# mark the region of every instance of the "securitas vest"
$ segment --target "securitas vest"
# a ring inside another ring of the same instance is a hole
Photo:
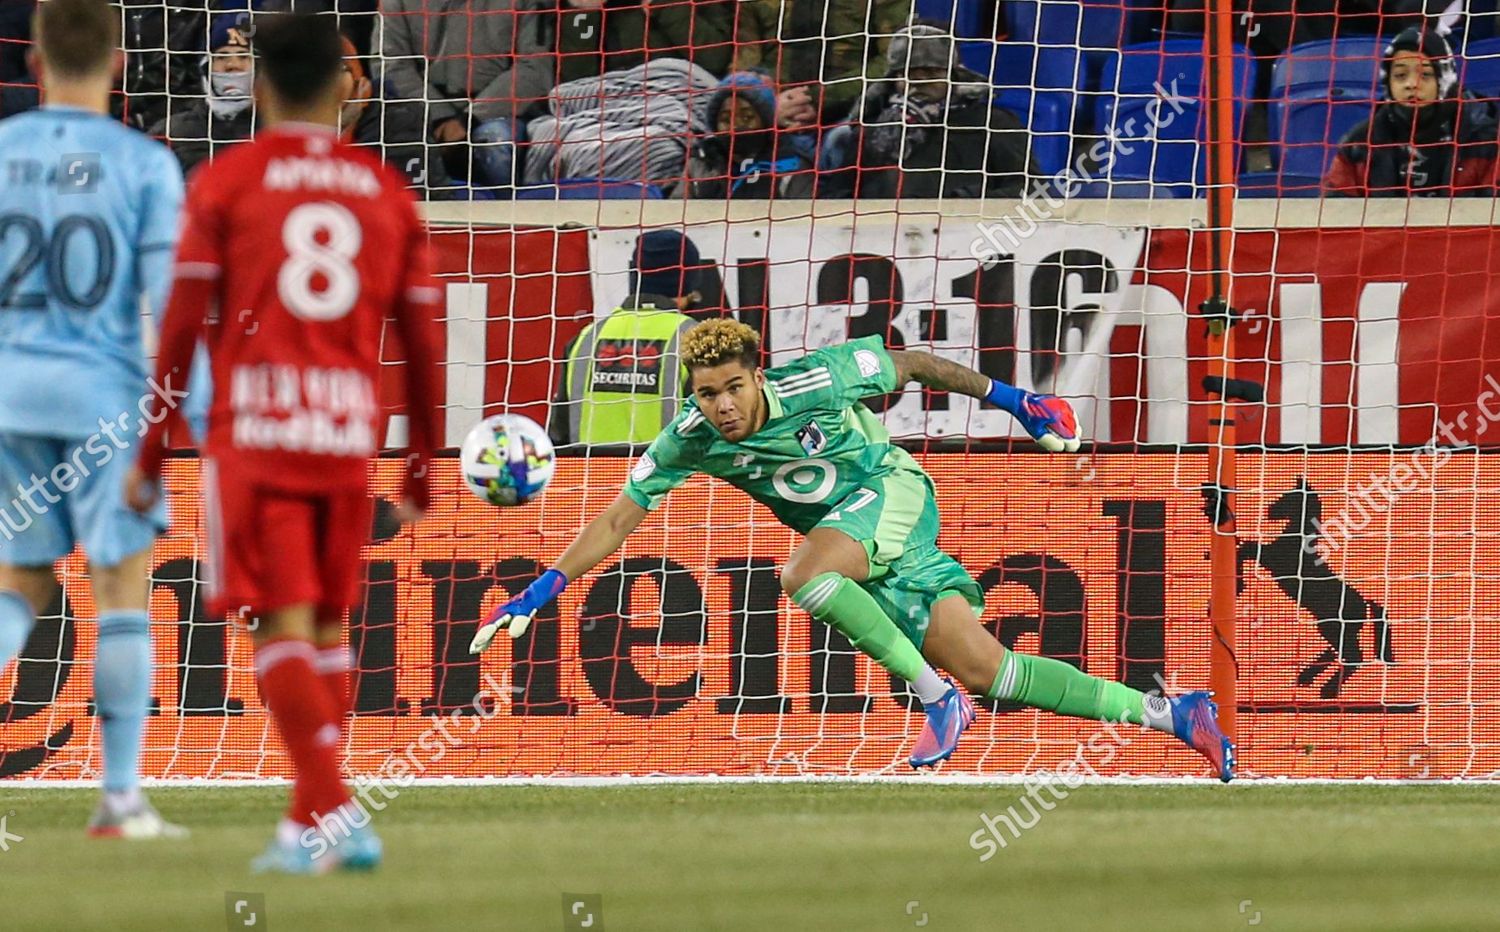
[[[681,313],[645,304],[638,307],[619,307],[606,318],[589,325],[572,344],[563,376],[564,402],[570,409],[567,415],[567,442],[586,444],[648,444],[673,420],[680,406],[686,381],[678,347],[683,333],[696,322]]]

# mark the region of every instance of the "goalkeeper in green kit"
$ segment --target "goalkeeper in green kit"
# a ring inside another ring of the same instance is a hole
[[[910,382],[986,400],[1010,412],[1039,444],[1049,451],[1076,451],[1079,444],[1074,414],[1065,400],[1016,388],[925,352],[887,350],[880,337],[867,337],[818,350],[785,366],[762,371],[758,333],[727,317],[697,324],[684,336],[680,355],[691,376],[691,395],[678,415],[637,461],[620,496],[581,532],[552,569],[486,619],[471,644],[471,653],[480,653],[503,627],[517,638],[537,610],[615,551],[664,496],[698,471],[722,479],[768,507],[781,522],[806,537],[781,572],[782,589],[799,607],[840,632],[885,669],[909,682],[926,709],[926,721],[909,760],[913,767],[931,766],[950,757],[975,711],[967,693],[933,671],[940,666],[971,692],[1083,718],[1136,723],[1174,735],[1202,754],[1224,782],[1232,779],[1234,747],[1217,725],[1217,709],[1206,691],[1167,698],[1094,677],[1062,661],[1008,651],[979,622],[984,593],[960,564],[938,548],[939,517],[932,480],[860,400],[898,390]]]

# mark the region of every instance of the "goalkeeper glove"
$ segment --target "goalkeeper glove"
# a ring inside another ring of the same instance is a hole
[[[1076,452],[1081,444],[1075,415],[1068,401],[1054,395],[1029,392],[993,379],[986,400],[1012,414],[1032,438],[1048,452]]]
[[[471,642],[469,650],[471,654],[479,654],[487,647],[501,628],[506,628],[512,639],[520,638],[528,627],[535,613],[561,593],[569,582],[563,574],[555,569],[549,569],[528,586],[523,592],[493,612],[480,627]]]

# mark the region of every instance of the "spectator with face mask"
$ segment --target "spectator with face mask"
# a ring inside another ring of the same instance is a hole
[[[779,130],[776,124],[776,92],[767,74],[760,71],[734,73],[722,81],[709,102],[705,119],[711,130],[695,139],[690,152],[685,182],[676,194],[693,199],[724,199],[811,198],[814,185],[814,154],[808,134]]]
[[[254,69],[248,34],[248,13],[221,13],[210,21],[210,50],[203,75],[205,97],[195,99],[150,129],[151,134],[166,139],[186,173],[225,148],[250,138],[254,130],[253,91]]]
[[[878,198],[966,198],[1019,196],[1040,173],[1029,155],[1029,134],[1015,113],[991,104],[993,90],[983,77],[956,63],[952,36],[938,24],[918,22],[900,31],[890,42],[885,79],[872,85],[857,104],[850,124],[829,134],[824,144],[832,149],[825,164],[834,170],[820,178],[819,196]]]
[[[1385,49],[1381,73],[1382,100],[1369,120],[1354,127],[1343,140],[1323,182],[1326,193],[1354,197],[1494,197],[1497,184],[1497,125],[1489,106],[1460,91],[1454,54],[1445,39],[1434,32],[1413,27],[1402,31]]]
[[[424,143],[425,135],[424,106],[419,102],[385,100],[372,81],[351,37],[347,33],[343,35],[344,65],[340,86],[345,101],[340,113],[340,133],[347,141],[376,150],[382,159],[403,173],[412,186],[421,188],[446,186],[448,180],[439,158],[430,158],[430,150]]]

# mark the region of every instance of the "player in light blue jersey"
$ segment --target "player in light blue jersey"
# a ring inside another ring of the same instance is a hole
[[[147,618],[150,547],[167,525],[164,504],[142,516],[125,505],[122,488],[148,408],[139,386],[146,383],[142,300],[159,318],[168,295],[184,183],[176,160],[164,146],[108,117],[108,95],[123,58],[119,48],[119,15],[106,0],[48,0],[35,14],[33,63],[47,101],[42,109],[0,121],[0,466],[0,666],[20,654],[39,613],[57,594],[53,564],[81,544],[87,556],[99,621],[93,687],[103,738],[104,796],[88,830],[94,836],[141,838],[186,834],[160,817],[140,793],[139,764],[143,729],[151,698],[152,653]],[[185,385],[152,386],[170,407],[182,403]]]

